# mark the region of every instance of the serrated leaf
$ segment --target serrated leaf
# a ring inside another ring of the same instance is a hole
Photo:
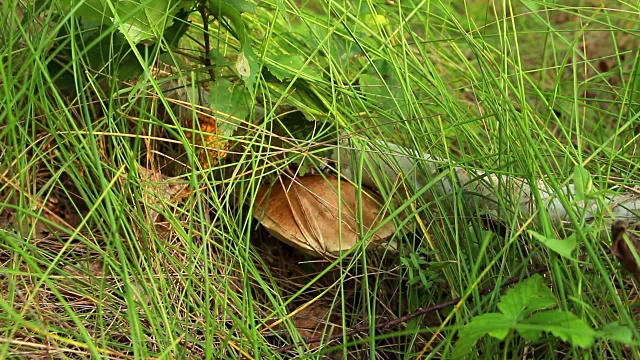
[[[529,338],[531,331],[550,332],[555,336],[576,346],[584,348],[592,346],[598,333],[587,325],[584,321],[572,313],[559,310],[551,310],[533,314],[528,318],[519,323],[516,328],[524,338],[526,333]]]
[[[506,336],[514,324],[511,320],[501,314],[495,313],[490,313],[477,316],[472,319],[470,323],[460,330],[459,335],[459,339],[454,346],[453,355],[454,358],[462,357],[470,352],[472,348],[480,338],[488,334],[498,339],[503,340]]]
[[[245,88],[235,85],[226,79],[221,78],[216,80],[212,88],[210,89],[209,104],[215,115],[221,135],[226,136],[231,136],[239,124],[240,120],[244,119],[248,115],[249,111],[247,105]]]
[[[504,315],[508,318],[517,321],[527,315],[534,311],[555,306],[557,302],[550,289],[545,284],[542,277],[537,273],[531,277],[523,281],[507,292],[501,299],[497,306]]]
[[[533,326],[521,325],[517,327],[517,333],[525,340],[531,342],[539,342],[540,338],[544,331],[543,327],[542,329],[538,326]]]
[[[579,261],[572,256],[572,252],[576,249],[577,245],[577,236],[575,233],[563,240],[552,238],[547,237],[532,230],[529,230],[528,233],[550,250],[554,251],[561,256],[570,260]]]

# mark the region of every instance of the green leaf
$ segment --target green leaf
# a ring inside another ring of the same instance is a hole
[[[516,329],[524,338],[530,338],[532,332],[541,331],[550,332],[555,336],[576,346],[584,348],[592,346],[598,334],[595,330],[591,329],[584,321],[572,313],[559,310],[551,310],[534,314],[517,325]]]
[[[96,21],[106,25],[119,21],[118,27],[121,32],[128,35],[131,40],[135,43],[145,40],[158,38],[163,34],[164,30],[172,25],[174,16],[183,8],[191,8],[195,1],[175,0],[156,0],[152,1],[142,0],[116,1],[106,0],[58,0],[58,4],[67,11],[75,9],[74,15],[80,16],[87,21]]]
[[[380,8],[376,9],[372,8],[367,2],[362,2],[359,11],[363,24],[371,30],[377,31],[378,27],[382,27],[387,26],[389,22],[386,15],[387,15],[386,11]]]
[[[490,313],[474,317],[470,323],[460,330],[459,335],[459,339],[454,346],[453,355],[454,358],[462,357],[470,352],[472,348],[480,338],[488,334],[498,339],[503,340],[506,336],[514,324],[511,320],[501,314],[495,313]]]
[[[305,66],[305,58],[297,54],[285,53],[287,54],[281,54],[270,56],[274,63],[274,64],[268,66],[269,71],[280,81],[287,79],[292,79],[296,74],[303,73],[313,77],[321,77],[319,70],[312,64]]]
[[[386,16],[385,15],[377,14],[366,14],[362,16],[362,20],[365,25],[369,28],[373,30],[377,30],[378,26],[383,27],[389,24],[389,22]]]
[[[450,260],[449,261],[431,262],[428,263],[428,265],[430,270],[437,271],[442,269],[452,264],[455,264],[456,262],[457,261]]]
[[[529,229],[528,233],[543,244],[544,246],[560,255],[565,258],[570,260],[579,261],[572,256],[572,252],[576,249],[577,245],[577,237],[575,233],[563,240],[553,238],[549,238],[543,235]]]
[[[163,34],[163,38],[166,45],[170,47],[175,47],[179,45],[179,41],[189,28],[191,21],[188,20],[189,15],[188,11],[180,10],[175,16],[173,20],[173,24],[165,29]]]
[[[576,195],[574,200],[581,201],[587,199],[593,190],[593,186],[592,177],[588,170],[580,165],[574,166],[574,183]]]
[[[518,321],[532,312],[537,310],[544,309],[557,305],[557,302],[551,290],[547,287],[542,278],[539,274],[536,274],[520,283],[504,295],[497,306],[506,317],[514,321]]]
[[[254,13],[256,8],[255,4],[249,1],[245,0],[227,0],[230,5],[234,8],[240,13],[248,12],[249,13]]]
[[[210,90],[209,103],[212,110],[213,110],[222,136],[231,136],[238,126],[240,122],[248,115],[249,111],[247,105],[245,88],[235,85],[228,80],[223,78],[218,78]]]
[[[405,92],[405,88],[391,65],[385,60],[373,61],[374,67],[366,74],[360,75],[359,80],[360,88],[373,109],[379,113],[379,123],[382,124],[386,131],[395,135],[401,143],[406,135],[400,132],[394,127],[398,120],[412,118],[411,107]]]
[[[232,62],[227,59],[218,49],[215,48],[210,51],[210,57],[213,63],[220,67],[227,66],[232,64]]]
[[[525,325],[521,324],[516,327],[517,331],[520,336],[525,340],[531,342],[539,342],[541,336],[544,332],[546,328],[535,325]]]
[[[236,69],[245,82],[248,89],[253,93],[253,85],[255,84],[260,66],[254,53],[247,35],[244,23],[241,16],[241,10],[245,8],[242,1],[222,0],[209,0],[209,10],[211,14],[218,19],[224,18],[228,19],[240,43],[241,49],[236,62]]]
[[[534,13],[540,10],[541,9],[541,5],[536,1],[528,0],[522,0],[522,4],[532,12],[534,12]]]
[[[637,343],[633,341],[633,335],[631,329],[627,326],[620,325],[619,322],[615,322],[608,324],[601,328],[599,336],[606,339],[611,340],[622,343],[628,345],[637,345]]]
[[[102,0],[57,0],[57,4],[63,11],[67,12],[75,9],[74,15],[82,17],[86,21],[96,21],[103,24],[112,24],[112,12],[106,3]]]

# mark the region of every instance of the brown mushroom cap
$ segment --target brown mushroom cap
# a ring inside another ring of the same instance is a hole
[[[283,179],[273,186],[264,186],[259,190],[253,213],[273,236],[289,244],[314,257],[334,256],[353,247],[363,238],[367,238],[370,243],[383,243],[393,235],[396,229],[393,222],[387,222],[383,227],[377,228],[385,217],[378,200],[371,194],[363,190],[358,192],[355,186],[348,182],[332,176],[312,175],[297,178],[293,181],[289,179]],[[361,196],[362,217],[358,213],[358,196]],[[340,189],[340,197],[338,197],[338,185]],[[341,212],[337,209],[341,205]]]

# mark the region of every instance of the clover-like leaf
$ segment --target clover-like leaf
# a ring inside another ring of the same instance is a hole
[[[535,274],[534,276],[518,284],[506,294],[502,298],[498,304],[498,307],[503,314],[514,321],[518,320],[534,311],[549,308],[557,304],[557,302],[552,292],[544,283],[543,279],[539,274]]]

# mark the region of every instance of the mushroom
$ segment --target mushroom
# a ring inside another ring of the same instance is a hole
[[[328,257],[335,256],[354,247],[363,239],[367,239],[368,244],[384,244],[396,231],[395,225],[390,220],[380,226],[385,219],[385,212],[380,205],[380,200],[367,190],[358,191],[352,183],[331,176],[311,175],[292,179],[282,179],[273,186],[263,186],[258,192],[253,214],[265,227],[271,235],[313,257]],[[362,210],[357,212],[359,202]],[[361,203],[357,200],[361,195]],[[340,197],[337,195],[340,188]]]

